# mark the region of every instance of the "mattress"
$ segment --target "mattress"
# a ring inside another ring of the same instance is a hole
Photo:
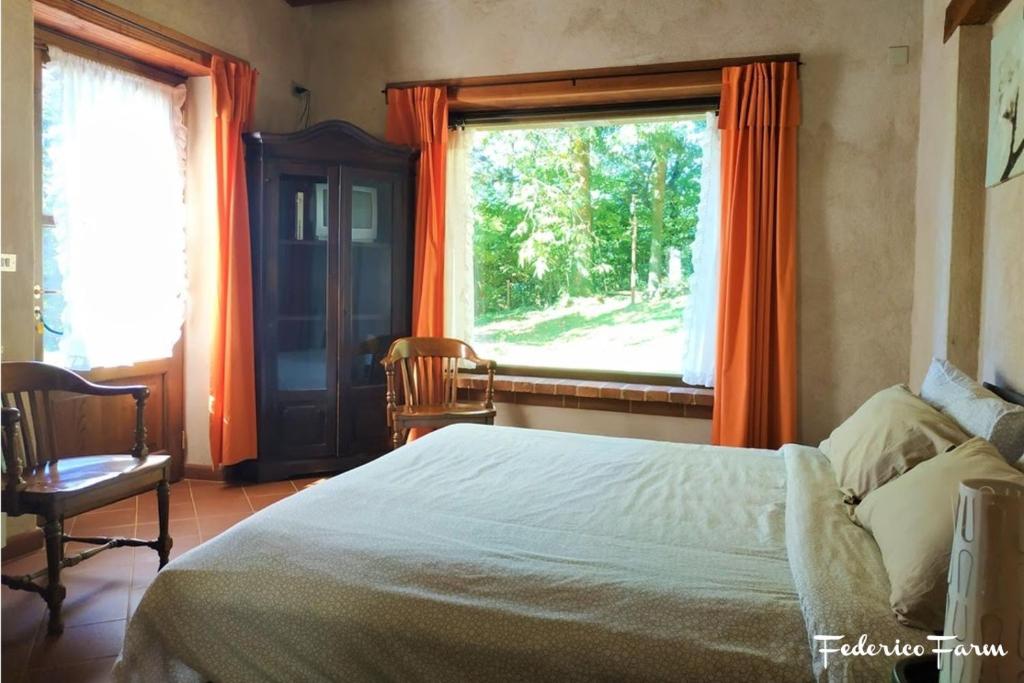
[[[312,487],[258,513],[223,534],[171,562],[148,589],[130,623],[114,676],[121,681],[185,681],[690,680],[699,681],[844,679],[862,673],[881,680],[892,663],[878,658],[838,663],[834,655],[827,670],[813,653],[813,631],[837,628],[924,641],[924,634],[898,625],[887,612],[885,574],[871,537],[846,519],[819,451],[792,446],[781,452],[678,444],[486,426],[456,425],[437,431],[362,467]]]

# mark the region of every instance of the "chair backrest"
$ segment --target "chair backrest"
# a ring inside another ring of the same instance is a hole
[[[441,337],[407,337],[395,340],[382,362],[388,370],[389,380],[393,375],[393,370],[396,365],[401,375],[401,386],[405,405],[437,405],[457,402],[459,363],[464,360],[479,366],[493,367],[493,362],[481,359],[469,345],[461,340]]]
[[[0,392],[3,407],[17,409],[20,414],[19,426],[13,430],[15,443],[8,444],[4,454],[5,460],[19,452],[23,455],[25,472],[29,471],[59,459],[57,448],[51,392],[66,392],[94,396],[132,395],[137,401],[136,450],[141,453],[143,449],[138,441],[144,438],[141,408],[150,391],[144,386],[108,386],[95,384],[66,369],[40,362],[3,362],[0,366]]]
[[[0,391],[3,407],[17,409],[20,414],[19,424],[13,431],[13,443],[6,443],[5,459],[20,453],[24,459],[24,469],[29,471],[57,459],[56,440],[52,410],[51,391],[75,391],[85,380],[71,372],[51,365],[33,362],[4,362],[0,368]]]

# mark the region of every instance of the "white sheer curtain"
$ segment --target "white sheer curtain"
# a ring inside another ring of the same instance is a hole
[[[717,325],[717,312],[720,222],[720,142],[717,117],[712,111],[706,114],[706,130],[703,142],[700,197],[696,234],[692,247],[693,272],[689,280],[689,298],[683,314],[684,320],[683,381],[691,385],[714,386]]]
[[[444,327],[446,336],[471,341],[475,310],[473,246],[473,228],[471,186],[471,166],[472,130],[454,129],[449,132],[446,173],[445,281]]]
[[[51,48],[43,82],[44,118],[52,123],[45,129],[44,150],[53,171],[46,188],[54,218],[58,265],[64,302],[58,353],[48,360],[78,369],[126,365],[170,356],[181,332],[186,302],[184,171],[186,133],[183,121],[184,86],[171,87]]]

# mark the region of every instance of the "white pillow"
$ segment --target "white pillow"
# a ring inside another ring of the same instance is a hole
[[[921,398],[952,418],[966,431],[973,436],[979,436],[991,442],[1005,459],[1013,465],[1024,453],[1024,407],[1004,401],[947,361],[934,358],[921,387]]]

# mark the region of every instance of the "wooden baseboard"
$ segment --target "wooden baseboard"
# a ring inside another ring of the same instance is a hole
[[[224,468],[214,468],[208,465],[192,464],[185,464],[184,469],[184,477],[188,479],[192,479],[218,481],[225,481]]]
[[[14,535],[7,538],[5,546],[3,548],[3,558],[5,561],[29,554],[44,547],[44,537],[41,529],[37,528],[36,529]]]

